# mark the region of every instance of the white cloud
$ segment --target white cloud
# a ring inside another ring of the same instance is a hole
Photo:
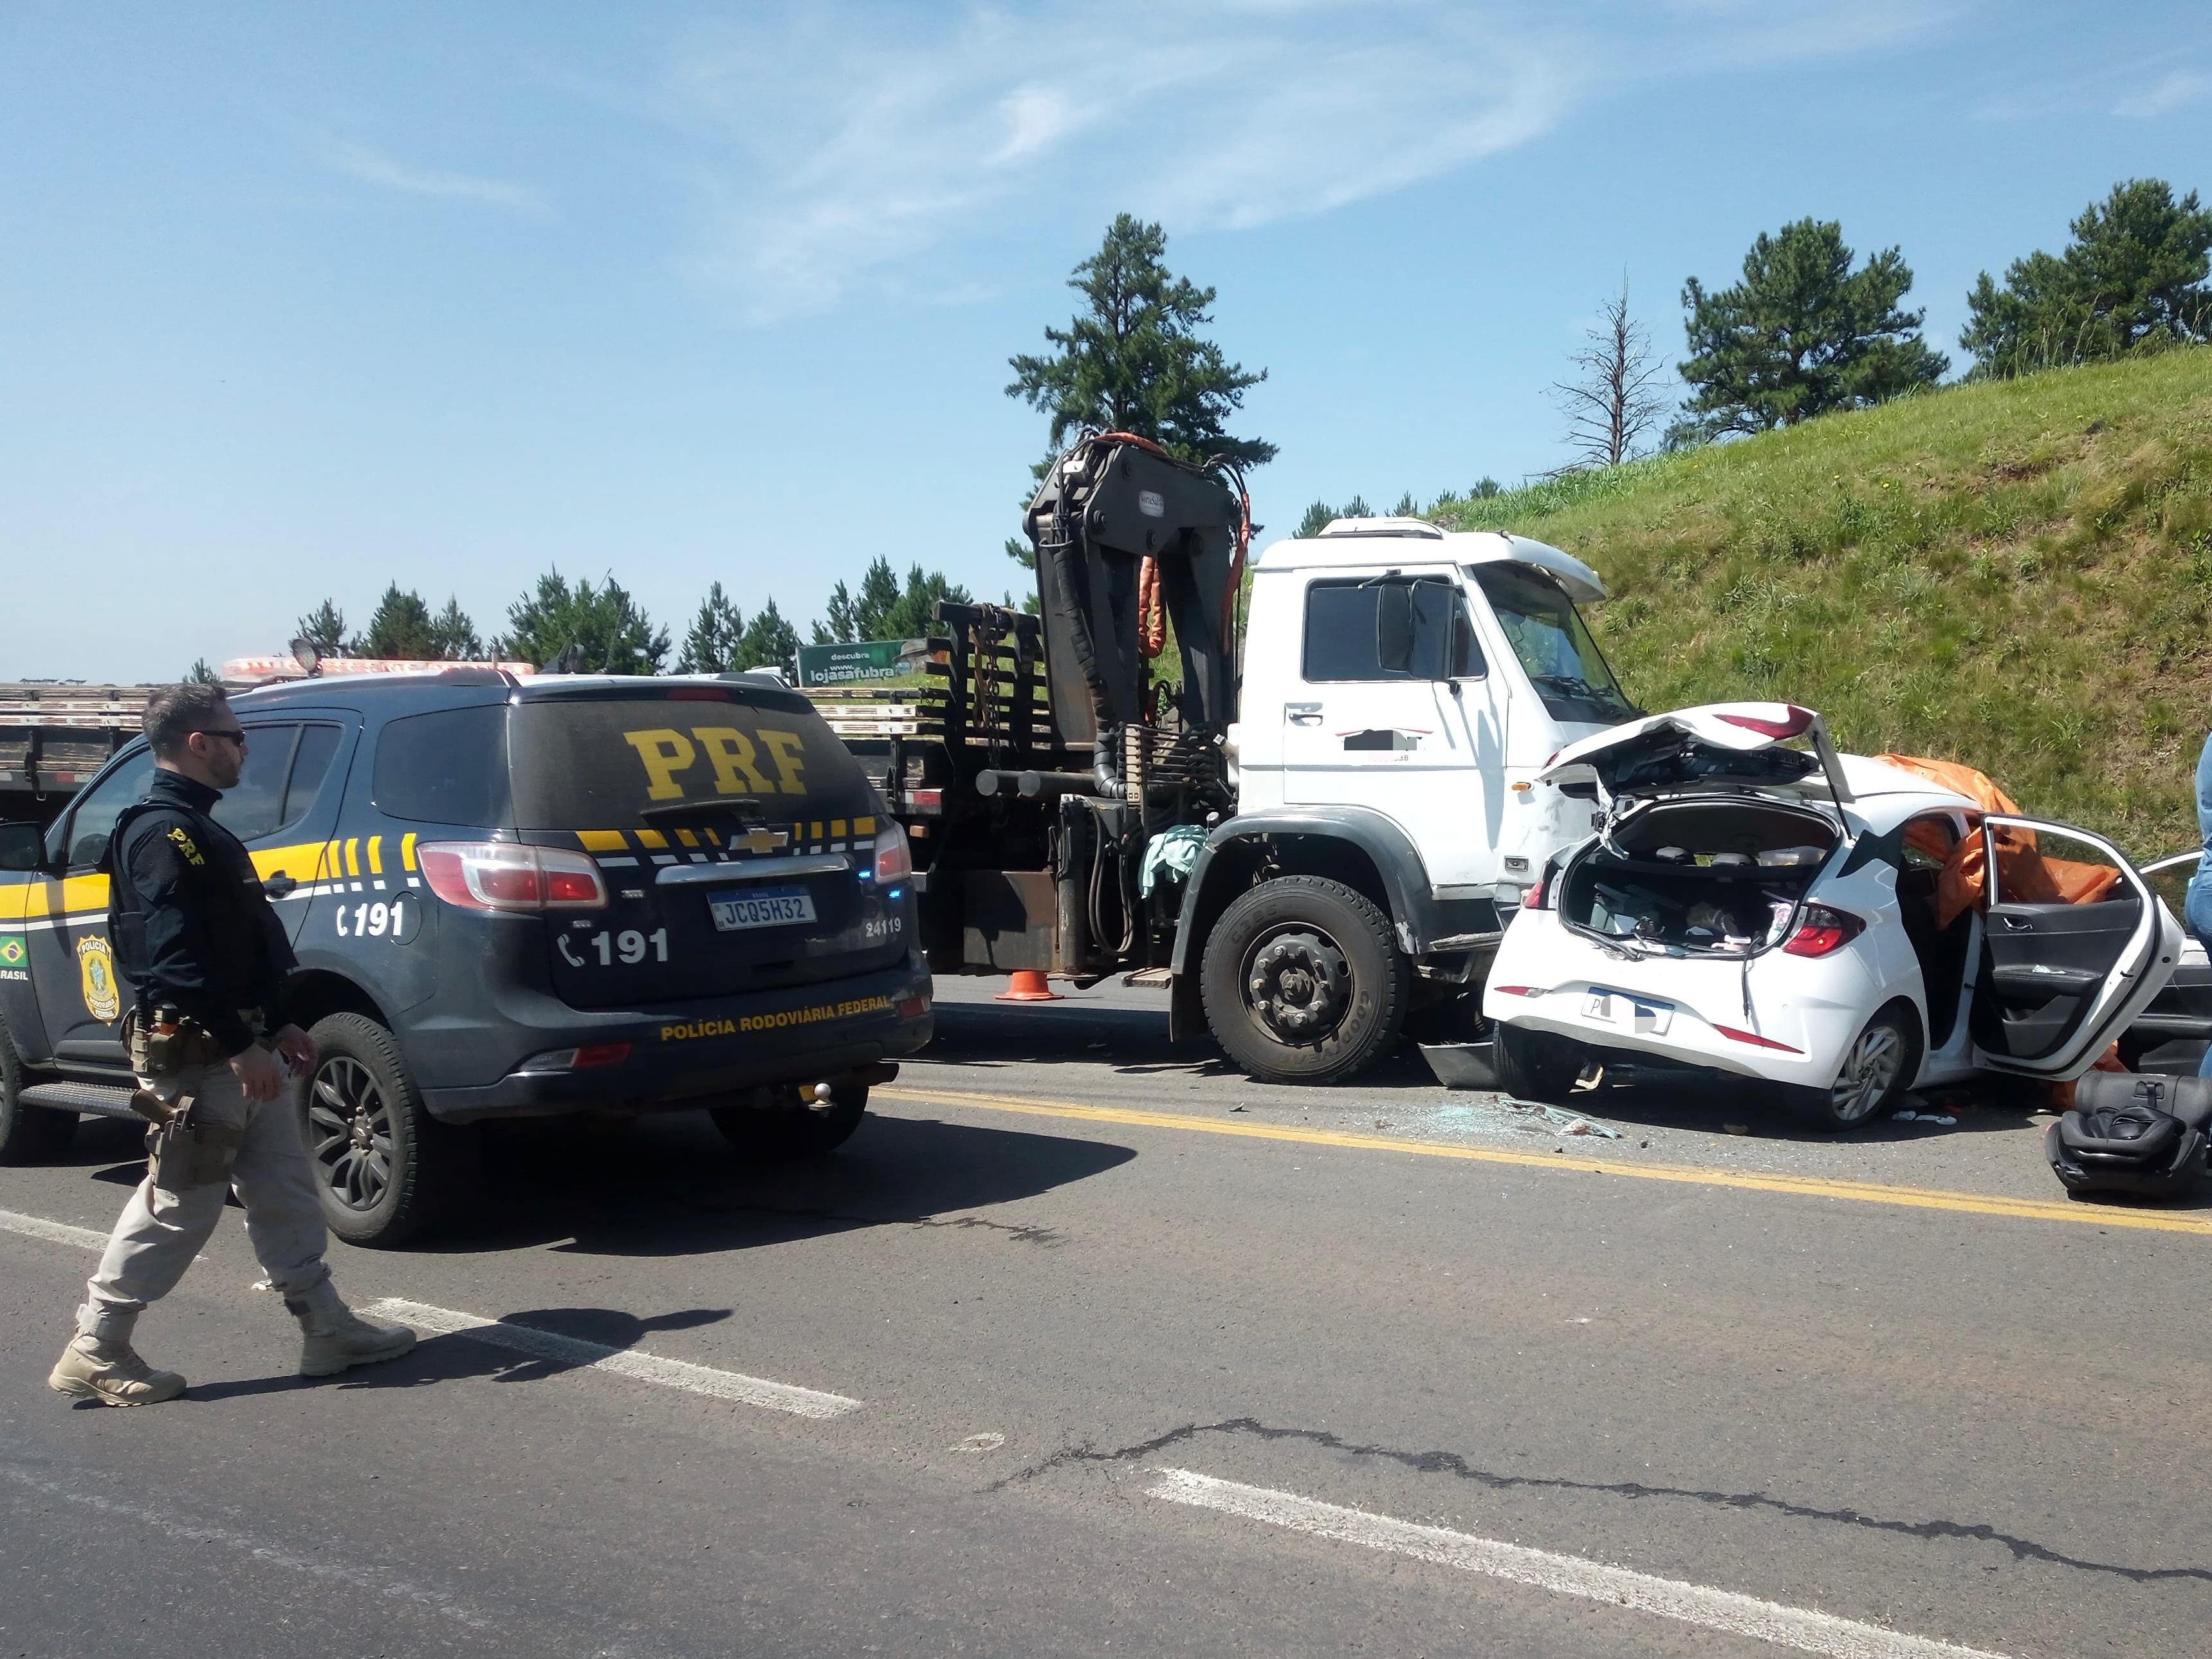
[[[2158,117],[2193,104],[2212,89],[2212,76],[2195,72],[2178,71],[2168,74],[2148,89],[2121,99],[2113,107],[2113,113],[2124,117],[2148,118]]]
[[[410,167],[368,147],[355,143],[333,143],[325,148],[325,161],[338,171],[365,182],[404,192],[437,198],[477,201],[516,211],[536,212],[544,210],[544,198],[532,188],[502,180]]]
[[[747,13],[747,21],[692,42],[644,108],[693,142],[706,228],[685,269],[699,283],[728,290],[754,322],[831,307],[857,283],[903,281],[945,241],[1013,228],[1077,201],[1103,216],[1123,207],[1164,222],[1171,231],[1247,228],[1322,213],[1454,172],[1542,137],[1609,89],[1629,81],[1837,55],[1897,39],[1939,15],[1903,0],[1598,0],[1577,9],[1526,0],[1082,0],[1024,14],[986,6],[924,7],[906,13],[817,0]],[[922,285],[958,288],[962,273],[930,272]]]

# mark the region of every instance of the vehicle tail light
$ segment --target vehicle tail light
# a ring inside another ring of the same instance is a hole
[[[1717,1024],[1712,1028],[1715,1031],[1733,1041],[1763,1048],[1796,1054],[1803,1052],[1788,1044],[1747,1030]]]
[[[609,901],[606,890],[594,860],[581,854],[510,842],[427,843],[417,848],[417,860],[425,882],[438,897],[462,908],[515,914],[604,908]]]
[[[1525,890],[1522,899],[1522,908],[1532,910],[1542,909],[1548,907],[1555,868],[1548,860],[1540,873],[1536,884]]]
[[[874,841],[873,878],[879,884],[902,879],[912,872],[912,859],[906,832],[898,825],[893,823],[878,833]]]
[[[902,1019],[915,1019],[930,1013],[933,1007],[933,997],[927,994],[917,994],[902,999],[896,1004],[896,1012]]]
[[[1809,730],[1814,718],[1811,711],[1795,705],[1784,705],[1784,719],[1774,720],[1742,714],[1723,714],[1717,716],[1721,721],[1777,739],[1801,736]]]
[[[516,1069],[519,1073],[534,1075],[563,1073],[620,1064],[628,1059],[634,1046],[629,1041],[592,1044],[548,1051],[532,1057]]]
[[[1862,933],[1866,925],[1861,917],[1819,904],[1811,904],[1803,910],[1798,927],[1783,947],[1786,954],[1806,957],[1820,957],[1831,953]]]
[[[1544,994],[1540,988],[1517,985],[1499,985],[1493,988],[1500,994],[1514,995],[1526,998],[1540,996]]]

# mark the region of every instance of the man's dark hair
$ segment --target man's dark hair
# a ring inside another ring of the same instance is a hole
[[[157,757],[173,758],[184,750],[185,738],[192,732],[205,729],[210,716],[228,710],[227,694],[223,687],[193,682],[157,686],[149,696],[141,726]]]

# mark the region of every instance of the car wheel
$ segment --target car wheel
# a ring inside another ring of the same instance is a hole
[[[1920,1066],[1920,1041],[1917,1020],[1907,1006],[1892,1004],[1872,1018],[1846,1051],[1836,1079],[1827,1090],[1803,1089],[1794,1091],[1797,1109],[1814,1127],[1834,1132],[1853,1128],[1886,1115],[1914,1083]]]
[[[472,1186],[477,1170],[477,1138],[468,1127],[441,1123],[428,1115],[390,1031],[372,1018],[341,1012],[320,1020],[310,1032],[321,1052],[301,1103],[303,1137],[317,1174],[319,1195],[330,1231],[349,1243],[369,1248],[392,1248],[416,1238],[444,1219],[458,1199]]]
[[[860,1125],[866,1108],[869,1091],[865,1086],[837,1088],[826,1109],[817,1111],[781,1091],[775,1103],[763,1106],[735,1105],[710,1109],[711,1121],[733,1148],[747,1157],[763,1161],[799,1161],[826,1156],[848,1139]]]
[[[1566,1099],[1583,1069],[1587,1059],[1580,1046],[1570,1039],[1548,1033],[1530,1031],[1504,1024],[1498,1027],[1494,1049],[1499,1087],[1505,1093],[1516,1098],[1555,1104]]]
[[[43,1162],[58,1157],[67,1149],[76,1132],[79,1117],[77,1113],[25,1104],[20,1096],[29,1080],[4,1024],[0,1024],[0,1165],[19,1165]]]
[[[1351,1077],[1394,1047],[1400,1035],[1410,995],[1410,974],[1383,911],[1350,886],[1319,877],[1291,876],[1265,882],[1240,895],[1224,912],[1206,944],[1200,974],[1201,999],[1210,1027],[1227,1054],[1247,1074],[1264,1083],[1330,1084]]]

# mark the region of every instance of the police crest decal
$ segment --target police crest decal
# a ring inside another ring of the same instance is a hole
[[[120,1015],[120,996],[109,942],[102,936],[87,936],[77,940],[76,949],[80,965],[81,984],[85,1006],[93,1018],[105,1024],[112,1024]]]

